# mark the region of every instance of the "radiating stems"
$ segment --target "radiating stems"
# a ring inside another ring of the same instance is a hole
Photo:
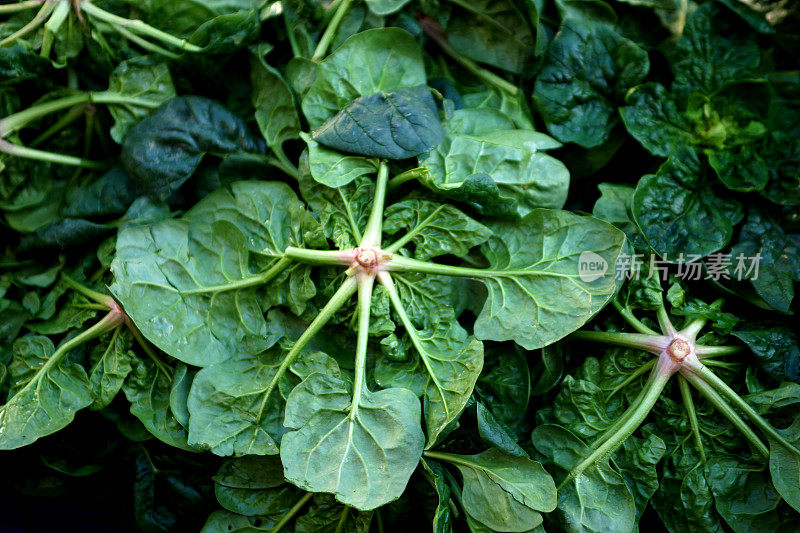
[[[59,0],[47,0],[33,19],[18,30],[1,41],[0,42],[0,47],[6,46],[12,43],[18,39],[26,36],[44,23],[56,7]]]
[[[752,446],[755,450],[765,458],[769,458],[769,450],[767,447],[747,424],[717,392],[706,382],[697,375],[691,372],[681,372],[685,379],[695,387],[718,411],[730,421]]]
[[[599,446],[607,440],[623,426],[631,413],[633,413],[641,401],[645,394],[645,388],[642,388],[639,393],[624,412],[617,418],[615,422],[604,431],[601,435],[597,437],[590,443],[590,447],[593,449]]]
[[[107,309],[111,309],[116,306],[116,304],[111,296],[90,289],[66,274],[62,272],[61,275],[61,279],[64,284],[83,295],[89,299],[102,305]]]
[[[278,383],[299,354],[311,340],[356,291],[357,287],[356,277],[349,277],[344,282],[290,349],[265,390],[256,423],[260,423],[267,400]]]
[[[361,248],[379,247],[381,245],[382,227],[385,199],[387,189],[388,175],[388,163],[385,161],[381,161],[378,171],[372,208],[360,244]]]
[[[358,315],[357,338],[354,368],[355,372],[353,388],[352,401],[349,417],[353,423],[357,416],[362,389],[366,386],[366,359],[369,336],[369,330],[371,314],[371,299],[375,278],[374,274],[360,272],[356,275],[358,290]]]
[[[623,306],[616,297],[612,299],[612,303],[617,310],[630,326],[640,333],[650,335],[659,335],[659,333],[650,328],[635,317],[630,309]]]
[[[298,500],[280,519],[271,530],[271,533],[277,533],[300,511],[313,496],[315,494],[308,492]]]
[[[665,337],[641,334],[637,333],[611,332],[600,332],[580,330],[572,334],[569,338],[616,345],[626,347],[640,349],[658,355],[670,341]]]
[[[707,318],[701,317],[693,320],[686,325],[681,331],[682,334],[689,339],[695,340],[698,333],[704,327],[707,322]]]
[[[681,374],[678,377],[678,382],[680,391],[687,414],[695,441],[696,446],[701,459],[702,464],[706,464],[706,458],[700,433],[698,420],[691,393],[689,386],[685,378]]]
[[[108,23],[114,26],[120,26],[136,33],[150,37],[177,48],[184,51],[193,53],[202,52],[202,48],[187,41],[153,27],[140,20],[133,20],[118,16],[99,8],[93,4],[86,0],[82,0],[80,4],[81,10],[93,17]]]
[[[746,402],[734,391],[710,370],[705,366],[700,364],[691,369],[700,379],[715,389],[720,395],[728,400],[736,407],[745,413],[752,422],[762,431],[795,454],[800,456],[800,451],[794,445],[789,442],[771,425],[765,420]]]
[[[666,357],[660,357],[644,388],[644,394],[621,426],[586,458],[573,468],[568,477],[564,480],[559,488],[563,487],[569,480],[579,477],[584,470],[614,451],[639,427],[651,410],[664,388],[672,374],[671,363]]]
[[[442,388],[436,374],[431,367],[429,359],[419,337],[416,329],[408,316],[395,287],[391,275],[387,272],[378,272],[378,279],[387,290],[394,309],[400,318],[403,325],[421,359],[426,370],[439,391],[441,392]]]
[[[329,47],[335,35],[341,21],[349,9],[352,2],[352,0],[342,0],[336,8],[336,11],[328,24],[312,56],[312,61],[318,61],[326,55]]]

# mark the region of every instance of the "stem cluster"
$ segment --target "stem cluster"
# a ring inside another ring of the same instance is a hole
[[[674,327],[663,304],[656,312],[661,334],[655,332],[634,317],[631,312],[615,302],[615,306],[628,324],[641,333],[580,331],[573,334],[572,338],[633,348],[652,353],[656,356],[655,364],[648,363],[642,366],[642,372],[635,372],[636,377],[644,373],[645,367],[652,368],[641,393],[614,425],[593,444],[591,453],[572,469],[562,486],[572,479],[578,478],[584,471],[616,450],[641,424],[647,416],[672,376],[677,373],[682,396],[701,461],[706,462],[696,413],[688,384],[692,386],[737,428],[750,444],[755,452],[765,457],[769,457],[769,449],[736,410],[745,414],[751,423],[772,439],[799,456],[800,452],[722,380],[711,371],[701,360],[738,352],[740,347],[733,346],[704,346],[696,343],[697,335],[705,324],[706,319],[697,319],[689,322],[681,331]]]

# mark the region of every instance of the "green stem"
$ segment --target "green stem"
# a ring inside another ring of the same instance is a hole
[[[115,309],[109,312],[105,317],[88,329],[84,331],[60,345],[47,360],[42,367],[39,368],[34,377],[20,390],[15,394],[19,394],[33,385],[37,384],[40,379],[70,351],[76,347],[81,345],[118,327],[124,320],[124,315]]]
[[[369,330],[371,314],[371,299],[375,278],[374,274],[359,273],[356,277],[358,289],[358,324],[355,360],[355,373],[353,385],[352,403],[349,415],[350,421],[354,424],[359,408],[362,390],[366,385],[366,359],[369,336]]]
[[[710,369],[698,362],[698,364],[689,369],[696,374],[700,379],[715,389],[721,395],[746,414],[754,424],[766,434],[795,454],[800,456],[800,451],[794,445],[790,443],[771,425],[765,420],[745,401],[723,381],[713,373]]]
[[[127,324],[129,330],[139,345],[153,362],[157,368],[159,370],[165,375],[170,382],[172,381],[172,374],[170,369],[159,358],[152,349],[147,341],[132,322],[128,320]]]
[[[47,0],[33,19],[18,30],[1,41],[0,42],[0,47],[4,47],[25,36],[45,22],[45,21],[56,7],[56,3],[60,0]]]
[[[66,165],[71,166],[75,166],[93,169],[105,169],[108,165],[103,162],[88,160],[82,158],[34,149],[19,145],[0,139],[0,153],[5,153],[14,156],[29,159]]]
[[[300,511],[313,496],[314,493],[308,492],[298,500],[292,508],[284,514],[271,530],[271,533],[277,533]]]
[[[747,349],[743,346],[709,346],[697,345],[694,352],[699,356],[703,356],[707,357],[733,355],[744,352]]]
[[[67,1],[63,0],[58,3],[50,17],[44,26],[45,31],[40,52],[40,55],[45,58],[49,57],[51,48],[56,34],[68,16],[71,8],[71,3]]]
[[[415,168],[404,172],[390,179],[388,183],[388,189],[390,192],[395,190],[401,186],[405,183],[412,180],[419,179],[420,175],[426,173],[427,169]]]
[[[443,51],[463,67],[488,85],[494,87],[515,97],[519,94],[519,90],[516,86],[499,76],[481,67],[475,62],[463,56],[454,50],[444,35],[440,33],[440,28],[435,28],[431,27],[430,23],[422,23],[423,29],[428,36],[438,44]]]
[[[673,371],[671,367],[672,363],[667,357],[659,358],[658,363],[654,368],[645,386],[643,395],[623,424],[586,458],[573,468],[569,475],[562,483],[559,488],[563,487],[570,479],[578,478],[586,469],[614,451],[639,427],[651,410],[667,383]]]
[[[662,332],[665,336],[674,337],[675,333],[677,332],[670,320],[666,309],[663,303],[657,310],[657,318]]]
[[[156,53],[168,58],[169,59],[177,59],[181,56],[162,47],[150,42],[121,26],[116,25],[112,25],[112,27],[115,31],[128,40],[136,44],[143,49],[147,51]]]
[[[616,297],[611,302],[620,314],[630,326],[640,333],[650,335],[659,335],[659,333],[647,326],[635,317],[632,311],[622,305]]]
[[[184,39],[179,38],[149,25],[140,20],[133,20],[118,16],[99,8],[93,4],[86,0],[82,0],[80,4],[81,10],[93,17],[108,23],[114,26],[120,26],[136,33],[151,37],[155,39],[184,51],[193,53],[202,52],[202,48],[190,43]]]
[[[642,365],[633,372],[621,383],[615,387],[610,392],[608,396],[609,399],[622,389],[642,375],[648,372],[656,363],[656,359],[652,359]]]
[[[571,339],[585,340],[592,342],[598,342],[643,350],[658,355],[664,350],[670,340],[661,336],[648,335],[636,333],[612,332],[600,332],[580,330],[570,335]]]
[[[40,6],[44,3],[44,0],[26,0],[10,4],[0,5],[0,15],[5,15],[9,14],[16,13],[34,8]]]
[[[678,380],[680,392],[685,406],[690,423],[691,428],[695,441],[698,452],[699,452],[702,464],[706,464],[706,458],[700,433],[698,420],[691,393],[689,386],[685,378],[681,375],[678,375]]]
[[[319,312],[312,322],[292,346],[266,388],[256,421],[256,423],[260,423],[268,399],[280,380],[299,354],[311,340],[356,291],[357,283],[355,277],[349,277],[340,287],[323,308]]]
[[[290,27],[289,18],[289,10],[284,7],[282,10],[282,16],[284,21],[284,25],[286,32],[290,45],[292,52],[293,57],[301,57],[301,51],[298,45],[294,30]],[[259,9],[263,9],[263,5],[266,4],[266,0],[262,3],[262,7]]]
[[[0,262],[0,270],[9,269],[15,269],[30,266],[36,265],[38,263],[34,260],[26,260],[22,261],[18,261]]]
[[[401,272],[406,271],[430,274],[480,279],[485,278],[509,278],[529,276],[560,278],[571,280],[575,279],[579,276],[547,271],[530,269],[526,270],[496,270],[447,265],[413,259],[399,255],[394,255],[391,260],[386,263],[387,270]]]
[[[288,158],[281,147],[278,146],[271,149],[275,155],[275,158],[269,158],[269,163],[279,168],[287,174],[295,179],[299,179],[299,170]]]
[[[387,189],[388,175],[388,165],[386,161],[381,161],[378,171],[376,182],[376,187],[372,207],[367,224],[364,230],[362,239],[360,243],[360,248],[380,247],[382,234],[382,226],[385,198]]]
[[[336,526],[334,533],[341,533],[345,530],[346,521],[349,509],[349,506],[343,504],[343,508]]]
[[[319,265],[350,265],[355,258],[355,254],[354,250],[315,250],[293,247],[288,247],[283,251],[286,258],[300,262]]]
[[[433,221],[440,211],[444,209],[444,205],[440,205],[425,219],[399,239],[386,248],[385,251],[389,253],[394,253],[409,242],[421,231]]]
[[[761,441],[755,433],[746,423],[718,393],[707,383],[695,374],[688,372],[681,372],[686,380],[690,383],[724,416],[730,421],[751,444],[755,450],[765,458],[769,457],[769,450],[765,444]]]
[[[643,398],[646,392],[646,385],[639,392],[635,399],[631,402],[626,410],[616,420],[611,426],[598,437],[597,437],[590,443],[590,447],[594,449],[610,438],[614,434],[625,424],[631,413],[633,413]],[[654,365],[657,359],[654,359],[653,361]]]
[[[62,272],[61,275],[61,279],[64,284],[83,295],[89,299],[102,305],[107,309],[113,309],[116,305],[111,296],[90,289],[66,274]]]
[[[34,106],[8,116],[0,120],[0,137],[4,138],[38,119],[55,112],[78,105],[94,103],[99,104],[125,104],[152,108],[159,106],[155,102],[144,99],[139,99],[109,91],[95,92],[87,92],[62,98]]]
[[[92,93],[86,92],[77,95],[66,97],[36,105],[8,116],[0,120],[0,137],[5,137],[17,131],[31,122],[39,118],[60,110],[78,105],[90,103]]]
[[[312,61],[318,61],[326,55],[329,47],[335,35],[341,21],[349,9],[352,0],[343,0],[338,6],[331,20],[321,38],[312,56]]]
[[[271,267],[267,271],[252,277],[240,280],[224,285],[202,287],[194,289],[179,291],[181,295],[194,294],[213,293],[246,288],[264,285],[273,279],[292,263],[288,257],[282,257]]]
[[[85,111],[85,105],[79,105],[72,108],[66,113],[59,117],[57,121],[49,127],[32,141],[27,145],[33,148],[41,144],[63,129],[71,124],[83,115]]]

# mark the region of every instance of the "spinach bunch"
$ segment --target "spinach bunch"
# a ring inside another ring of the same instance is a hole
[[[795,7],[724,0],[678,3],[461,0],[208,1],[24,0],[0,5],[0,452],[13,507],[33,492],[38,501],[116,509],[130,495],[137,528],[144,531],[390,531],[416,527],[438,531],[746,531],[793,530],[800,510],[800,437],[797,413],[800,354],[793,320],[798,264],[798,44]],[[88,483],[109,488],[93,502],[72,499],[91,492]],[[743,273],[728,258],[755,258],[758,267]],[[0,505],[0,518],[14,525],[15,517]]]

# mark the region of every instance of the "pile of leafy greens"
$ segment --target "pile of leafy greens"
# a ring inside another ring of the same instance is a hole
[[[21,0],[0,4],[0,462],[7,474],[0,520],[15,526],[20,506],[88,509],[73,529],[117,529],[121,520],[142,531],[393,531],[409,528],[482,532],[795,531],[800,509],[800,354],[794,318],[796,281],[800,281],[800,40],[797,2],[577,0],[207,0]],[[90,507],[119,508],[112,524]]]

